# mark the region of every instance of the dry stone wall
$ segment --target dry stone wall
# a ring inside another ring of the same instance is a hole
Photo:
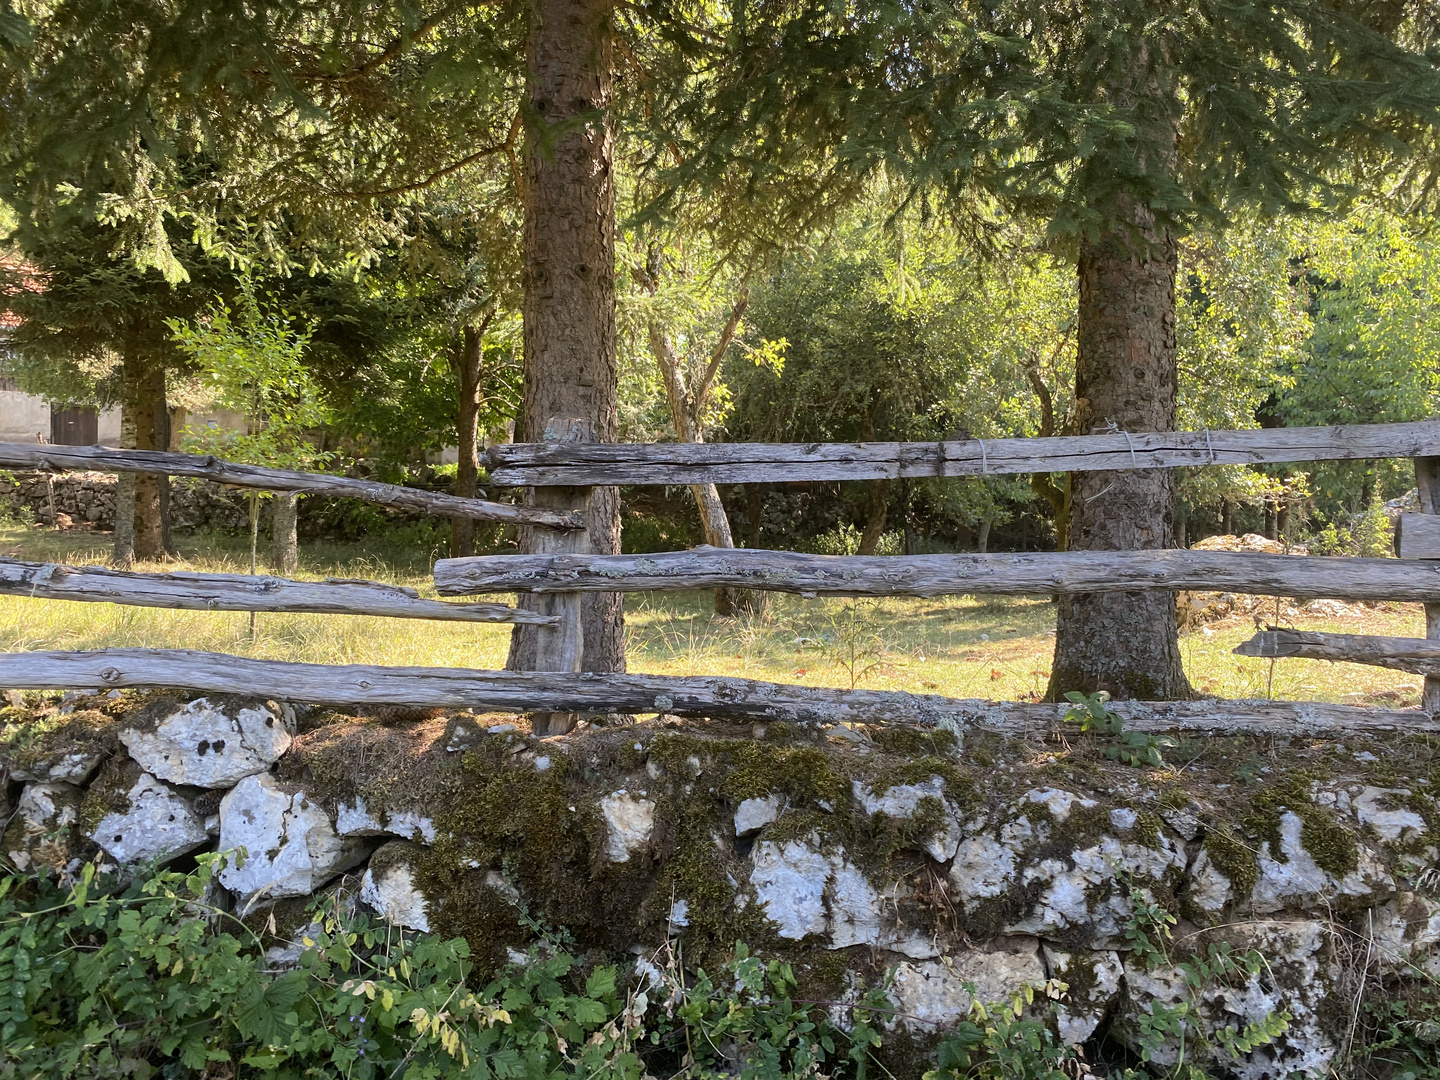
[[[1440,753],[1420,738],[1329,742],[1218,738],[1181,746],[1183,769],[1136,769],[1111,761],[1085,736],[1048,744],[906,729],[698,724],[668,718],[537,741],[519,718],[397,710],[366,716],[218,697],[192,699],[118,692],[4,709],[4,857],[17,867],[72,873],[89,857],[128,867],[211,849],[246,851],[220,874],[226,902],[267,928],[276,962],[295,956],[316,897],[366,905],[397,926],[466,938],[480,963],[501,965],[546,925],[595,954],[624,954],[678,939],[689,962],[710,965],[739,941],[795,964],[808,999],[842,1003],[887,980],[896,1031],[920,1047],[968,1015],[973,1000],[996,1001],[1055,979],[1067,984],[1055,1021],[1066,1042],[1133,1049],[1152,1003],[1189,1003],[1214,1031],[1288,1013],[1288,1029],[1275,1043],[1214,1065],[1219,1075],[1256,1079],[1330,1075],[1353,1025],[1357,993],[1386,994],[1440,976]],[[1265,958],[1257,973],[1191,986],[1181,963],[1215,944]],[[1160,908],[1178,918],[1172,940],[1150,933],[1158,958],[1137,948],[1136,930]],[[1159,1066],[1180,1060],[1178,1039],[1155,1055]]]
[[[86,472],[51,474],[27,471],[0,472],[0,508],[11,516],[32,515],[35,521],[54,525],[58,515],[64,515],[73,524],[108,530],[114,527],[116,478],[113,474]],[[205,529],[237,530],[248,527],[248,513],[243,495],[225,490],[211,481],[177,478],[172,480],[171,509],[173,527],[186,530]]]

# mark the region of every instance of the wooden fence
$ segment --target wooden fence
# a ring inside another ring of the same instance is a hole
[[[532,624],[540,627],[546,671],[519,672],[290,664],[176,650],[113,650],[0,654],[0,687],[162,686],[341,703],[402,703],[526,711],[541,717],[536,730],[565,730],[579,713],[649,712],[748,719],[978,724],[1006,731],[1047,730],[1064,712],[1060,705],[961,701],[928,695],[820,689],[725,678],[582,674],[578,595],[586,591],[689,590],[724,586],[819,596],[1053,595],[1078,592],[1188,589],[1302,597],[1425,602],[1427,639],[1401,639],[1312,633],[1272,628],[1236,649],[1242,656],[1303,656],[1375,664],[1425,675],[1424,709],[1440,713],[1440,515],[1440,421],[1368,426],[848,445],[720,444],[607,445],[567,439],[584,424],[557,418],[547,425],[547,443],[497,447],[488,452],[494,482],[539,488],[647,484],[747,483],[1174,467],[1413,457],[1423,513],[1402,518],[1399,560],[1160,550],[892,557],[820,556],[788,552],[709,548],[636,556],[587,555],[583,511],[464,499],[342,477],[258,468],[195,455],[0,443],[0,466],[171,473],[249,487],[341,495],[433,513],[534,526],[548,541],[540,554],[439,560],[434,575],[440,595],[524,592],[547,595],[547,614],[493,604],[423,600],[411,590],[361,581],[303,582],[247,575],[143,574],[0,560],[0,593],[193,609],[314,612]],[[1440,721],[1419,713],[1311,703],[1195,702],[1119,706],[1136,727],[1218,731],[1440,730]]]

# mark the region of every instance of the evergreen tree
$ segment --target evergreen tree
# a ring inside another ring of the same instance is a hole
[[[1435,125],[1440,116],[1440,17],[1429,3],[1297,0],[1251,4],[1204,0],[1179,5],[1142,0],[1058,4],[1036,0],[847,8],[803,0],[739,5],[723,43],[692,38],[694,79],[657,81],[678,91],[658,103],[654,166],[665,171],[671,193],[702,184],[716,193],[720,216],[748,222],[745,203],[755,189],[790,191],[789,213],[811,219],[877,173],[901,178],[912,190],[941,189],[957,219],[983,234],[996,207],[1042,220],[1056,247],[1074,258],[1079,294],[1073,432],[1169,430],[1176,421],[1176,246],[1178,237],[1200,221],[1222,221],[1238,206],[1303,209],[1347,196],[1344,180],[1359,176],[1369,185],[1403,166],[1412,191],[1433,191]],[[1104,688],[1117,697],[1180,698],[1191,692],[1180,663],[1172,597],[1152,592],[1081,595],[1062,599],[1049,695]],[[1076,474],[1072,481],[1069,545],[1074,550],[1156,548],[1169,544],[1173,474],[1157,470]]]

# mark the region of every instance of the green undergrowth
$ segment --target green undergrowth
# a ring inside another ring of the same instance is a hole
[[[210,855],[190,875],[163,870],[125,888],[96,874],[92,863],[67,887],[43,876],[0,877],[0,1079],[42,1080],[120,1076],[140,1078],[294,1078],[338,1075],[354,1080],[539,1080],[543,1078],[750,1077],[759,1080],[864,1077],[887,1013],[882,994],[873,993],[850,1005],[843,1028],[814,1003],[796,999],[799,983],[789,963],[759,959],[739,944],[713,975],[687,968],[667,945],[644,964],[583,961],[550,938],[495,974],[485,975],[472,963],[465,940],[402,932],[374,923],[335,893],[319,905],[294,969],[275,969],[253,930],[206,902],[223,856]]]

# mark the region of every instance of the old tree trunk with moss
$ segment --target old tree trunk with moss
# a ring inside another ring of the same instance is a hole
[[[553,436],[613,441],[616,435],[617,380],[615,331],[613,137],[609,114],[612,95],[612,9],[609,0],[532,0],[527,48],[527,154],[524,190],[523,413],[519,438],[540,441],[552,419],[562,421]],[[624,671],[623,606],[619,594],[603,593],[577,598],[583,642],[570,651],[580,671]],[[618,490],[614,488],[532,488],[528,496],[534,505],[562,509],[587,509],[588,537],[579,537],[579,546],[595,553],[618,554],[620,541]],[[511,670],[533,670],[554,663],[555,649],[540,636],[563,631],[516,627],[507,664]],[[521,537],[522,551],[560,550],[572,540],[526,528]],[[554,604],[553,598],[525,598],[523,605]]]

